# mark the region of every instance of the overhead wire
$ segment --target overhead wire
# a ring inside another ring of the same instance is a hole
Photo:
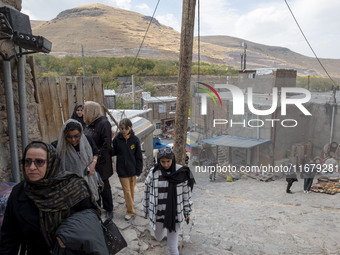
[[[130,68],[128,73],[131,73],[132,69],[134,66],[138,57],[140,52],[143,45],[148,32],[154,18],[154,16],[158,7],[158,6],[160,2],[160,0],[158,0],[158,1],[155,8],[149,23],[144,35],[144,36],[138,50],[133,62]]]
[[[299,24],[296,18],[287,1],[288,0],[285,0],[285,2],[289,10],[297,25],[300,31],[308,45],[316,58],[320,65],[323,69],[331,81],[333,82],[334,86],[338,86],[337,85],[334,80],[333,80],[324,66],[321,61],[316,54],[314,50],[308,40]]]

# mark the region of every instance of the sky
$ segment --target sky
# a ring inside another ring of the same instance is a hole
[[[298,27],[286,3],[287,2],[309,43],[319,58],[331,58],[340,59],[340,36],[340,0],[334,0],[212,0],[196,0],[196,17],[195,36],[198,32],[197,22],[198,12],[198,2],[200,7],[200,35],[227,35],[266,45],[286,47],[293,51],[306,56],[315,57]],[[22,0],[22,12],[28,15],[31,20],[50,20],[56,17],[61,11],[91,3],[101,3],[107,5],[137,12],[151,17],[159,1],[155,16],[160,23],[171,27],[180,32],[183,0],[68,0]]]

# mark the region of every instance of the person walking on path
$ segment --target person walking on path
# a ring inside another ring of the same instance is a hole
[[[104,188],[100,194],[102,202],[103,207],[106,211],[106,219],[113,219],[113,201],[111,188],[110,184],[109,179],[113,174],[112,159],[111,155],[112,147],[112,136],[111,125],[106,116],[104,116],[102,108],[98,103],[91,101],[86,101],[84,108],[84,121],[87,126],[85,129],[85,134],[91,136],[95,143],[98,149],[98,159],[95,170],[100,174],[104,184]]]
[[[167,246],[168,250],[171,255],[178,255],[178,236],[181,225],[184,221],[189,222],[191,209],[192,208],[191,193],[195,181],[189,168],[185,166],[176,165],[175,156],[171,148],[167,148],[159,149],[157,163],[154,168],[150,169],[149,173],[145,181],[143,205],[144,214],[144,218],[149,218],[150,227],[154,230],[154,235],[157,241],[161,241],[164,237],[164,231],[167,230]]]
[[[59,159],[53,146],[39,141],[34,141],[27,145],[23,154],[23,160],[22,160],[24,180],[17,184],[13,189],[9,197],[0,234],[0,254],[18,254],[20,248],[20,254],[34,255],[38,254],[43,255],[49,255],[56,244],[64,247],[64,243],[56,236],[56,232],[62,221],[66,219],[74,213],[83,211],[87,209],[92,209],[97,216],[99,224],[100,211],[93,197],[85,180],[77,175],[66,172],[62,173],[59,168]],[[89,246],[93,244],[92,240],[88,240]]]
[[[74,110],[71,116],[71,120],[72,119],[76,120],[80,122],[84,130],[86,126],[86,125],[84,121],[83,115],[83,111],[84,107],[82,104],[76,104],[74,108]]]
[[[140,141],[137,136],[136,137],[132,128],[132,123],[129,119],[125,118],[120,121],[119,125],[120,133],[119,131],[112,141],[113,145],[112,156],[117,156],[116,165],[116,170],[124,193],[124,197],[126,206],[126,211],[125,220],[129,220],[135,215],[134,200],[134,191],[136,183],[136,177],[142,173],[143,165],[143,158],[142,154]]]
[[[59,137],[57,144],[57,153],[61,160],[60,165],[60,169],[63,171],[69,171],[78,175],[82,177],[86,180],[89,185],[91,191],[97,201],[99,200],[98,187],[97,180],[95,174],[95,168],[97,163],[98,157],[98,149],[91,136],[87,135],[84,135],[83,129],[81,123],[73,119],[68,119],[64,124],[61,129]]]
[[[295,169],[292,164],[289,164],[288,166],[288,170],[286,174],[286,178],[287,184],[286,193],[290,194],[294,193],[290,190],[292,186],[292,184],[296,181],[298,181],[296,174]]]

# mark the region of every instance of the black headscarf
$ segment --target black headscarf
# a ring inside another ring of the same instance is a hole
[[[169,232],[176,231],[176,226],[177,204],[177,184],[184,183],[182,182],[188,181],[188,185],[192,191],[193,187],[195,183],[195,180],[188,166],[183,166],[176,171],[176,163],[175,156],[172,152],[171,158],[172,156],[172,164],[169,170],[165,170],[160,163],[161,158],[169,158],[170,154],[165,155],[159,158],[157,163],[154,169],[154,171],[158,169],[161,171],[163,177],[169,182],[166,206],[165,218],[164,222],[163,227],[168,229]]]
[[[24,161],[27,151],[32,143],[40,143],[47,148],[47,168],[45,176],[40,180],[32,182],[28,178],[24,171],[24,187],[26,195],[33,200],[39,211],[40,226],[43,236],[50,247],[52,246],[55,240],[54,234],[63,219],[67,218],[71,213],[71,208],[86,198],[90,198],[94,208],[97,208],[97,213],[100,217],[100,212],[85,180],[75,174],[63,173],[59,170],[59,164],[60,160],[57,156],[55,148],[52,145],[41,142],[33,142],[25,148],[23,159],[23,170],[24,168]]]
[[[79,107],[83,108],[85,107],[81,104],[76,104],[74,108],[74,110],[72,114],[71,119],[74,119],[78,121],[82,124],[83,129],[85,129],[86,125],[84,121],[83,116],[79,117],[78,116],[76,112]]]

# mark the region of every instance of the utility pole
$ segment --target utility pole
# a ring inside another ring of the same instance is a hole
[[[241,44],[244,50],[244,51],[241,55],[241,70],[244,70],[242,71],[246,70],[246,54],[247,44],[245,42],[241,42],[243,43]]]
[[[188,120],[188,116],[191,78],[191,71],[193,48],[194,29],[195,17],[195,12],[196,0],[183,0],[182,14],[181,37],[179,61],[179,69],[177,91],[175,126],[174,149],[176,160],[179,164],[184,165],[185,163],[185,153],[187,133]]]
[[[133,109],[135,109],[135,81],[134,76],[133,74],[131,78],[132,80],[132,93],[133,105]]]
[[[82,63],[83,73],[83,77],[85,77],[85,70],[84,55],[84,49],[83,45],[81,45],[82,53]]]

